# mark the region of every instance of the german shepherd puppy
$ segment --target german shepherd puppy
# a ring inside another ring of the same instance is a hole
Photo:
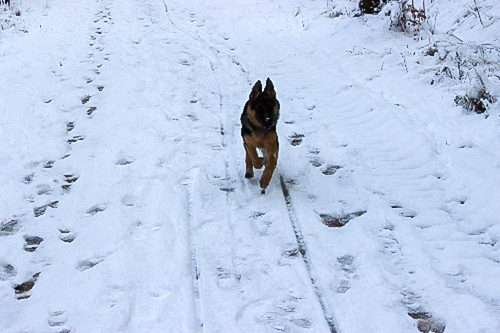
[[[276,130],[276,126],[279,116],[279,110],[280,106],[279,102],[276,98],[276,93],[272,82],[268,77],[265,88],[262,92],[262,85],[260,80],[255,83],[249,96],[249,100],[245,104],[241,118],[242,127],[241,134],[243,138],[246,155],[246,169],[245,178],[252,178],[254,174],[253,168],[261,169],[265,165],[265,169],[260,180],[261,193],[264,194],[267,187],[271,179],[277,164],[279,144]],[[262,151],[263,158],[258,158],[257,147]]]

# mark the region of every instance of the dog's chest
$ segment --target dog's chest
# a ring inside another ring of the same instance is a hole
[[[268,147],[274,142],[276,137],[276,133],[273,131],[253,131],[252,134],[247,136],[246,139],[247,143],[248,143],[254,146],[262,149]]]

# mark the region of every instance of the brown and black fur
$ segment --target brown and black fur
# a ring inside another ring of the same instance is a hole
[[[276,93],[272,82],[268,77],[264,91],[262,91],[262,85],[260,80],[256,82],[249,96],[249,100],[245,104],[241,118],[242,127],[241,134],[243,138],[246,155],[246,178],[252,178],[254,174],[253,168],[261,169],[265,165],[264,171],[260,180],[260,184],[263,194],[269,183],[277,164],[279,145],[276,130],[276,126],[279,116],[279,110],[280,106],[279,102],[276,98]],[[262,159],[258,157],[257,148],[261,150],[263,155]]]

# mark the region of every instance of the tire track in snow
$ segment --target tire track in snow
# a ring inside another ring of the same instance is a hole
[[[224,165],[225,173],[224,182],[226,183],[225,187],[220,189],[225,192],[226,201],[229,205],[234,199],[231,198],[234,187],[233,185],[234,181],[231,176],[229,151],[228,146],[227,135],[224,124],[225,112],[225,107],[219,75],[216,68],[223,66],[217,59],[221,55],[230,59],[232,63],[239,68],[240,73],[244,75],[248,84],[251,84],[248,74],[239,61],[229,54],[224,53],[212,45],[210,45],[199,35],[195,35],[181,28],[174,22],[170,16],[168,5],[164,2],[165,11],[172,26],[190,37],[212,53],[213,57],[209,55],[210,68],[217,84],[217,93],[219,100],[219,114],[221,141],[226,157]],[[337,332],[331,314],[326,308],[327,306],[313,275],[309,258],[305,250],[306,246],[303,238],[299,238],[300,231],[296,225],[292,223],[289,229],[294,229],[297,239],[299,250],[306,266],[308,274],[309,282],[319,304],[319,308],[323,311],[323,317],[331,332]],[[289,207],[288,213],[291,220],[293,215],[293,208],[291,205],[290,197],[286,195],[283,207]],[[231,221],[231,217],[226,214],[226,219],[230,229],[231,234],[235,234],[235,227]],[[242,187],[246,188],[246,181],[242,177],[242,173],[238,172]],[[234,259],[237,251],[233,248],[232,251]],[[233,270],[237,267],[237,263],[233,262]],[[306,328],[308,324],[306,320],[304,324]],[[234,276],[241,277],[237,272]]]
[[[187,194],[188,194],[187,199],[189,234],[190,252],[190,261],[192,284],[194,300],[195,324],[195,332],[204,332],[204,324],[201,289],[201,283],[202,273],[200,267],[198,256],[197,232],[195,223],[194,204],[195,197],[194,192],[194,184],[196,180],[196,175],[198,171],[194,166],[190,165],[189,155],[189,149],[185,141],[184,148],[186,155],[188,170],[189,174],[183,184],[186,188]],[[177,27],[170,16],[168,5],[164,0],[162,0],[168,22],[174,28],[195,39],[195,37]],[[189,113],[187,116],[183,118],[186,128],[192,131],[191,121],[197,116]],[[187,64],[189,68],[191,66]]]
[[[194,214],[195,196],[193,192],[193,187],[196,176],[189,181],[189,203],[190,217],[191,259],[192,272],[195,277],[195,299],[198,325],[198,329],[204,328],[203,321],[203,314],[201,290],[201,279],[202,273],[199,266],[199,262],[197,252],[197,233],[194,218]],[[211,73],[216,82],[216,93],[218,100],[218,108],[219,130],[221,145],[221,149],[225,151],[227,156],[227,134],[225,128],[223,117],[224,111],[224,98],[221,89],[221,85],[217,75],[214,60],[211,56],[204,54],[208,56]],[[192,34],[186,30],[181,28],[175,23],[170,14],[168,4],[163,0],[166,15],[171,26],[189,37],[211,52],[216,57],[221,52],[214,47],[209,45],[200,37]],[[229,194],[234,191],[233,182],[229,170],[229,162],[226,155],[224,166],[225,177],[222,179],[223,183],[220,188],[225,194],[225,200],[229,203]],[[229,226],[229,232],[234,235],[234,227],[231,221],[230,213],[226,210],[224,223]],[[228,279],[227,273],[223,267],[219,267],[219,277],[223,279]],[[231,271],[235,271],[235,264],[233,260],[230,265]],[[235,258],[235,250],[231,247],[232,257]],[[196,120],[196,114],[192,114],[191,118]],[[191,173],[195,174],[199,170],[193,169]],[[191,121],[187,119],[189,129]],[[234,273],[237,279],[238,273]]]
[[[333,313],[329,308],[329,306],[319,284],[317,276],[312,265],[312,262],[308,251],[306,242],[301,230],[299,221],[295,212],[289,190],[284,179],[283,175],[279,174],[279,178],[280,184],[286,204],[291,224],[295,234],[299,251],[304,262],[309,276],[312,287],[322,310],[325,319],[328,324],[331,333],[336,333],[337,331],[334,316],[333,318]]]
[[[198,329],[203,328],[202,309],[200,290],[200,273],[197,251],[196,232],[195,227],[193,207],[194,202],[193,183],[191,183],[189,190],[190,229],[191,245],[191,261],[192,270],[196,280],[195,284],[196,310],[198,321]],[[215,68],[214,60],[209,55],[209,60],[211,72],[217,83],[216,89],[218,98],[218,107],[220,134],[222,149],[227,152],[227,143],[226,132],[223,119],[224,105],[224,98],[221,90],[221,86]],[[172,19],[167,2],[162,0],[168,20],[172,27],[188,36],[193,40],[196,41],[215,55],[220,54],[220,51],[206,43],[202,38],[192,34],[184,29],[180,28]],[[220,188],[225,192],[226,202],[228,202],[230,193],[234,190],[229,170],[229,163],[226,155],[226,159],[224,163],[225,176],[224,180],[225,184]],[[230,220],[229,212],[226,211],[225,216],[226,224],[230,226],[230,231],[234,236],[234,228]],[[232,258],[234,258],[235,249],[232,249]],[[232,265],[234,271],[234,261]]]
[[[139,215],[154,214],[156,209],[163,213],[165,203],[173,201],[181,206],[168,207],[182,211],[175,221],[186,225],[179,230],[171,225],[161,225],[173,230],[167,230],[169,241],[186,244],[175,251],[186,256],[185,261],[181,262],[182,266],[186,265],[186,272],[182,269],[178,276],[184,283],[175,283],[181,289],[168,291],[174,284],[171,277],[174,272],[170,272],[170,280],[161,276],[161,283],[154,281],[153,285],[158,285],[167,290],[164,300],[171,303],[170,298],[181,302],[172,310],[189,313],[189,318],[176,322],[172,315],[163,314],[155,307],[158,297],[144,301],[140,309],[129,311],[133,321],[141,321],[141,315],[150,316],[149,312],[158,313],[159,319],[170,318],[169,327],[184,327],[196,332],[204,332],[204,317],[201,304],[202,292],[200,286],[203,275],[198,258],[198,248],[196,224],[196,216],[193,210],[196,204],[195,185],[197,174],[196,163],[192,162],[193,151],[189,148],[197,139],[190,134],[196,129],[197,115],[189,110],[190,96],[180,83],[192,80],[192,60],[188,48],[177,40],[178,35],[169,29],[171,25],[163,20],[165,16],[161,7],[151,1],[135,1],[134,6],[124,17],[131,25],[131,39],[124,39],[124,46],[131,42],[133,48],[139,52],[137,56],[124,59],[127,64],[143,64],[134,69],[133,78],[139,80],[147,79],[143,83],[146,89],[137,90],[140,97],[144,91],[145,103],[149,102],[148,97],[154,104],[140,104],[141,108],[151,107],[154,114],[160,108],[165,119],[157,119],[160,123],[156,129],[162,132],[161,136],[163,141],[168,141],[170,155],[162,156],[161,166],[181,179],[170,186],[180,186],[172,189],[179,198],[175,200],[162,195],[158,206],[151,206],[152,212],[145,210],[140,214],[134,213],[140,221],[147,218]],[[157,247],[165,250],[159,254],[163,259],[162,265],[172,261],[170,251],[160,242]],[[144,266],[156,273],[157,269],[147,266],[159,264],[156,259],[149,259]],[[150,198],[151,184],[147,183],[140,186],[149,186],[144,189],[146,197],[158,202],[156,197]],[[165,150],[161,143],[149,153],[161,155],[156,150]],[[135,244],[140,252],[151,256],[152,252],[144,251],[136,240]],[[155,180],[152,185],[154,190],[165,185],[163,181],[158,184]],[[141,235],[148,230],[140,223]],[[147,283],[148,278],[141,277],[138,282]],[[158,237],[158,233],[149,234],[154,240]],[[147,198],[139,201],[148,206]],[[151,82],[157,82],[157,87],[152,87]],[[169,267],[177,272],[179,267]],[[126,56],[135,54],[129,50]],[[190,103],[196,103],[193,96]],[[159,222],[151,221],[154,226]],[[147,93],[150,89],[153,96]]]
[[[187,199],[188,201],[188,221],[189,229],[190,251],[190,263],[193,282],[193,286],[195,314],[196,323],[195,328],[195,332],[204,332],[204,327],[203,316],[200,291],[201,292],[200,284],[201,274],[199,266],[197,251],[196,233],[194,217],[194,207],[193,209],[194,202],[193,187],[196,175],[196,170],[191,170],[192,176],[183,183],[186,187],[188,195]]]
[[[222,93],[221,83],[216,68],[221,66],[216,59],[222,52],[214,46],[208,44],[202,37],[195,35],[180,27],[176,24],[170,15],[169,7],[164,0],[165,11],[172,27],[185,34],[200,45],[210,53],[203,53],[209,60],[210,71],[216,83],[215,92],[218,99],[218,113],[219,129],[221,148],[224,152],[225,157],[224,166],[224,176],[221,180],[220,190],[224,192],[225,202],[230,203],[230,195],[235,190],[234,185],[234,181],[231,176],[228,153],[228,135],[225,124],[225,108],[224,97]],[[231,244],[231,263],[226,263],[230,267],[229,272],[223,267],[219,267],[219,277],[223,279],[233,278],[237,280],[242,276],[238,271],[238,264],[234,261],[237,257],[236,250]],[[233,236],[235,232],[235,228],[228,209],[224,215],[224,224],[229,228],[228,231]],[[233,63],[239,66],[241,73],[246,74],[247,82],[251,82],[248,78],[248,74],[238,61],[233,59]],[[233,277],[229,277],[230,272],[232,272]]]

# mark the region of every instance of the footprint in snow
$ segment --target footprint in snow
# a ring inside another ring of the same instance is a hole
[[[250,216],[250,217],[252,221],[251,225],[254,232],[260,236],[264,236],[267,235],[272,224],[272,221],[268,220],[269,219],[264,218],[266,214],[262,212],[253,212]]]
[[[33,275],[30,279],[20,284],[16,284],[14,287],[15,293],[17,295],[17,299],[20,300],[26,299],[30,297],[31,296],[30,292],[34,286],[40,274],[40,272],[38,272]]]
[[[324,161],[319,157],[319,153],[320,153],[319,149],[311,149],[309,152],[310,158],[309,156],[309,161],[311,165],[317,168],[320,167],[324,164]]]
[[[420,296],[416,295],[413,291],[408,289],[405,289],[400,292],[403,297],[402,303],[408,310],[408,315],[413,319],[417,321],[417,328],[419,332],[426,333],[443,333],[445,330],[445,325],[443,321],[435,317],[429,312],[424,309],[421,304],[422,300]]]
[[[135,205],[136,203],[136,197],[132,195],[124,195],[121,200],[121,202],[124,206],[131,207]]]
[[[337,263],[336,265],[339,272],[340,270],[340,275],[342,276],[335,289],[336,292],[342,294],[347,292],[351,287],[351,281],[357,278],[357,275],[355,274],[356,270],[354,263],[354,257],[350,255],[345,255],[337,258]]]
[[[399,215],[406,218],[415,218],[418,214],[418,213],[412,210],[404,208],[399,204],[396,203],[391,205],[391,208],[398,212]]]
[[[37,190],[37,195],[48,195],[52,193],[53,191],[49,184],[40,184],[36,186]]]
[[[64,228],[63,229],[59,229],[60,234],[59,237],[62,241],[66,243],[70,243],[74,241],[76,239],[75,235],[68,229]]]
[[[100,263],[104,261],[104,258],[97,258],[93,259],[90,259],[79,261],[76,267],[76,269],[80,271],[84,271],[90,269],[94,267]]]
[[[106,291],[102,296],[104,301],[107,303],[109,308],[113,308],[115,306],[123,299],[124,295],[126,295],[127,290],[125,286],[117,285],[118,284],[114,284],[107,286]],[[155,292],[153,292],[159,295],[161,293]]]
[[[325,175],[333,175],[342,167],[335,165],[329,165],[321,172]]]
[[[32,183],[32,182],[34,178],[34,173],[32,173],[30,174],[25,176],[23,180],[21,181],[25,184],[29,184]]]
[[[48,160],[50,161],[46,161],[43,165],[43,168],[48,169],[52,168],[55,162],[54,160]]]
[[[263,325],[272,327],[277,331],[285,331],[285,332],[298,330],[294,327],[301,329],[311,329],[314,325],[313,321],[310,318],[304,317],[300,310],[302,301],[305,298],[295,295],[290,294],[284,295],[279,300],[275,300],[272,305],[259,309],[254,309],[248,308],[247,311],[251,311],[253,317],[257,318],[257,322]],[[262,304],[257,303],[256,306],[262,307]],[[266,311],[263,314],[262,311]]]
[[[297,146],[301,144],[303,140],[304,136],[303,134],[294,133],[294,134],[289,137],[288,140],[292,146]]]
[[[87,114],[90,118],[95,111],[96,111],[97,107],[93,106],[91,107],[89,107],[88,111],[87,109]]]
[[[64,311],[56,310],[58,311],[54,311],[50,312],[50,315],[48,319],[48,325],[55,328],[63,326],[66,322],[66,318],[65,311]],[[65,329],[59,332],[60,333],[67,332],[69,333],[71,331],[67,329]]]
[[[79,177],[73,174],[65,174],[63,175],[64,179],[64,182],[67,184],[64,184],[61,186],[64,191],[69,192],[71,185],[79,179]]]
[[[291,248],[293,249],[285,250],[282,254],[282,256],[286,258],[298,258],[300,255],[299,249],[295,248]]]
[[[222,267],[217,267],[217,276],[218,278],[217,283],[219,288],[223,290],[227,290],[233,286],[234,282],[233,274],[228,270]]]
[[[415,312],[409,311],[408,314],[413,319],[417,320],[417,328],[419,332],[426,333],[443,333],[445,330],[445,326],[444,322],[440,320],[435,318],[430,314],[424,311],[419,311]]]
[[[235,188],[234,187],[226,186],[225,187],[221,187],[220,190],[225,192],[227,193],[231,193],[235,191]]]
[[[365,214],[367,212],[365,211],[359,211],[351,213],[345,215],[339,216],[327,214],[319,214],[319,215],[322,220],[323,224],[324,224],[329,227],[338,228],[345,226],[346,224],[352,220]]]
[[[0,281],[6,281],[6,280],[14,278],[17,274],[17,272],[15,268],[10,264],[2,264],[0,267]]]
[[[93,216],[97,214],[106,210],[107,206],[108,205],[102,204],[104,205],[97,205],[90,208],[86,213],[87,216]]]
[[[310,159],[310,163],[313,167],[317,168],[322,166],[324,162],[319,158],[318,157],[314,157]]]
[[[81,135],[76,135],[78,136],[74,136],[66,141],[70,144],[76,143],[78,141],[83,141],[84,139],[85,138]]]
[[[6,236],[11,235],[15,233],[20,230],[21,226],[21,224],[19,220],[15,218],[9,219],[11,220],[1,222],[0,225],[0,236]]]
[[[34,252],[43,241],[43,238],[36,236],[29,236],[25,235],[24,238],[24,239],[26,243],[24,246],[24,250],[27,252]]]
[[[135,159],[131,157],[121,157],[123,158],[119,158],[115,163],[116,165],[123,166],[131,164],[135,161]]]
[[[289,245],[287,249],[282,252],[281,257],[278,262],[280,266],[290,266],[292,265],[292,261],[305,255],[304,248],[297,248],[295,243],[295,245]]]
[[[38,217],[44,215],[48,207],[49,208],[57,208],[59,201],[54,201],[45,205],[37,207],[34,208],[34,213],[35,217]]]
[[[187,117],[192,121],[195,122],[199,120],[199,118],[195,115],[191,113],[189,113],[188,115],[187,113]]]
[[[88,103],[90,101],[91,97],[90,95],[85,95],[85,96],[81,98],[81,103],[84,104]]]

